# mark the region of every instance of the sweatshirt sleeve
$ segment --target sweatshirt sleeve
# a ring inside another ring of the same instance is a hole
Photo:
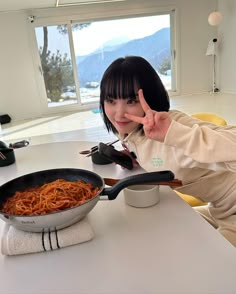
[[[208,164],[215,163],[219,163],[227,169],[236,171],[236,136],[235,127],[217,127],[209,125],[199,124],[195,123],[187,125],[177,121],[173,120],[167,133],[164,143],[165,144],[182,150],[184,155],[187,156],[200,163],[204,163]]]

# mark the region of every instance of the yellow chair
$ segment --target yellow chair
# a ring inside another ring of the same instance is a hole
[[[187,194],[182,193],[178,191],[174,190],[175,193],[191,206],[193,207],[196,206],[200,206],[208,204],[206,203],[208,202],[204,202],[199,199]]]
[[[203,121],[209,122],[219,126],[226,126],[227,124],[226,120],[223,118],[215,114],[211,113],[195,113],[197,114],[193,114],[192,117],[199,119]]]
[[[193,114],[192,117],[199,119],[203,121],[210,122],[214,124],[219,126],[223,126],[227,125],[227,123],[224,118],[212,113],[195,113],[197,114]],[[199,199],[187,194],[184,194],[175,190],[175,191],[177,194],[178,195],[191,206],[193,207],[195,206],[199,206],[206,205],[207,203],[200,200]]]

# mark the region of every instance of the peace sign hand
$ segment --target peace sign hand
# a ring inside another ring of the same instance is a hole
[[[133,115],[129,114],[125,114],[125,117],[135,122],[143,124],[143,127],[145,134],[148,138],[162,142],[164,141],[165,137],[172,120],[171,119],[168,113],[169,112],[158,112],[151,109],[144,98],[142,89],[141,88],[138,92],[139,98],[140,103],[144,111],[145,115],[144,117],[140,117]]]

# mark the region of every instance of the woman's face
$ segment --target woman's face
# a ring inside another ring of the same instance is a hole
[[[117,99],[111,98],[107,98],[104,102],[104,106],[105,112],[108,118],[120,135],[123,135],[131,133],[139,124],[128,119],[124,116],[125,113],[132,114],[138,116],[144,116],[144,112],[140,103],[138,97],[137,98]]]

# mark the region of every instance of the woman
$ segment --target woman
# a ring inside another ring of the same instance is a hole
[[[101,83],[100,106],[103,118],[108,131],[116,134],[123,142],[127,144],[130,151],[135,153],[138,162],[142,168],[149,172],[153,171],[170,170],[174,172],[176,178],[182,180],[183,185],[175,190],[189,194],[209,203],[209,205],[195,208],[205,219],[221,232],[235,247],[236,244],[236,127],[229,126],[221,127],[199,120],[177,110],[169,110],[170,106],[168,94],[154,68],[142,57],[130,56],[116,60],[108,67],[103,76]]]

